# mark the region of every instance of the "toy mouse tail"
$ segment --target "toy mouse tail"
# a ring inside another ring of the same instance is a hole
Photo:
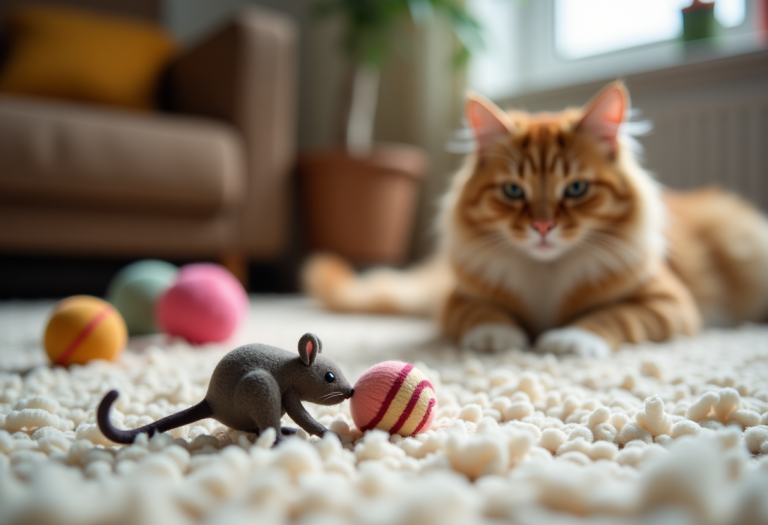
[[[196,405],[175,414],[170,415],[145,426],[131,430],[121,430],[114,427],[109,418],[109,414],[111,407],[120,394],[115,389],[107,393],[99,405],[97,412],[97,421],[100,431],[109,439],[117,443],[128,444],[133,443],[138,435],[146,432],[150,437],[159,432],[164,432],[214,415],[205,399]]]

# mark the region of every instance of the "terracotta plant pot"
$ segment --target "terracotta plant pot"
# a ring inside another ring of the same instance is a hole
[[[376,144],[369,156],[361,158],[352,157],[343,149],[327,150],[304,153],[299,160],[299,175],[306,237],[310,250],[334,252],[359,265],[381,264],[397,265],[404,262],[407,257],[415,214],[420,180],[426,171],[428,163],[426,154],[420,148],[398,144]]]

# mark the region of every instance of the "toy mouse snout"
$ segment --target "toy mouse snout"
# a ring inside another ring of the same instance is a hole
[[[354,392],[354,388],[349,388],[348,392],[345,397],[347,399],[351,398],[353,396]]]

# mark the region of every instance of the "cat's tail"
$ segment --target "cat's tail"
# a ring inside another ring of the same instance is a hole
[[[206,400],[180,412],[171,415],[139,428],[131,430],[123,430],[115,428],[110,421],[109,414],[111,407],[119,395],[116,390],[112,390],[104,396],[97,410],[97,421],[99,428],[104,435],[113,442],[125,444],[133,443],[138,435],[142,433],[147,433],[149,437],[159,432],[164,432],[214,415]]]
[[[325,307],[333,310],[347,312],[428,316],[436,313],[454,286],[454,279],[446,258],[437,255],[420,264],[404,270],[399,270],[388,268],[377,268],[358,274],[344,259],[328,254],[318,254],[310,257],[302,269],[302,282],[305,293],[321,301]]]

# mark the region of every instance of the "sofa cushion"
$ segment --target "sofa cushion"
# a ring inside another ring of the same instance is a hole
[[[0,96],[0,201],[100,209],[140,210],[164,213],[213,214],[239,203],[244,185],[244,157],[241,139],[234,129],[225,124],[207,120],[165,115],[145,114],[97,108],[85,105],[49,102],[19,97]]]
[[[161,28],[138,20],[65,7],[41,6],[24,6],[13,9],[8,15],[10,50],[6,63],[0,74],[0,92],[60,98],[106,104],[136,109],[152,109],[155,105],[155,92],[160,74],[174,51],[174,44]]]

